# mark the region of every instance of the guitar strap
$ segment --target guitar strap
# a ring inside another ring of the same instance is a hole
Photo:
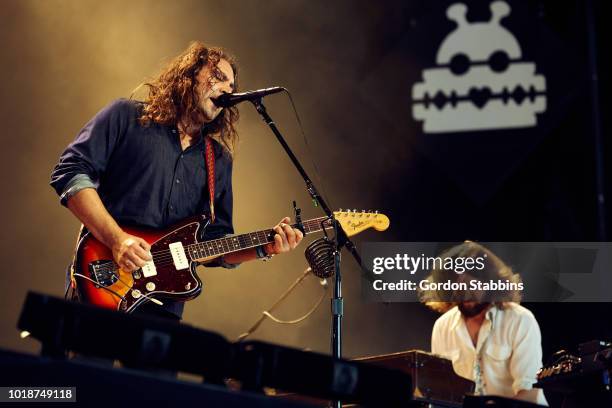
[[[210,137],[206,135],[205,140],[206,159],[207,177],[209,194],[210,210],[210,218],[212,224],[215,220],[215,209],[214,205],[215,189],[215,160],[214,153],[212,145],[212,141]]]

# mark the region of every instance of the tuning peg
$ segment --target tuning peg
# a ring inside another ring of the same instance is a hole
[[[342,212],[343,211],[341,207],[339,210],[339,212]]]
[[[375,210],[374,214],[375,213],[377,216],[378,214],[378,210]]]

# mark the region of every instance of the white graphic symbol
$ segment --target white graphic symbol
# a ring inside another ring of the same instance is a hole
[[[531,127],[537,124],[536,114],[546,111],[546,78],[536,74],[535,62],[521,62],[522,54],[520,46],[512,33],[500,25],[500,20],[510,14],[510,7],[505,1],[495,1],[490,6],[492,16],[490,21],[470,24],[466,19],[467,7],[461,3],[456,3],[447,8],[447,17],[459,26],[445,37],[437,53],[436,67],[423,70],[423,82],[415,83],[412,89],[414,119],[423,121],[423,133],[437,133]]]

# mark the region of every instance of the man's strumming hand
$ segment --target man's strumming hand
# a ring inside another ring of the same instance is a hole
[[[133,271],[143,267],[146,263],[152,259],[150,251],[151,247],[144,239],[122,232],[113,242],[111,248],[115,262],[123,269],[127,271]]]

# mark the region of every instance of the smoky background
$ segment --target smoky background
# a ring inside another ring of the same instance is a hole
[[[366,241],[596,241],[593,149],[585,122],[589,104],[582,98],[564,100],[568,113],[546,134],[526,148],[518,142],[510,150],[497,145],[491,152],[475,142],[478,136],[467,135],[463,148],[435,145],[427,155],[416,146],[421,127],[411,119],[410,88],[433,59],[440,40],[453,28],[444,11],[453,1],[333,1],[279,0],[179,1],[5,0],[0,5],[0,138],[0,179],[2,227],[0,231],[0,347],[35,352],[37,342],[19,339],[16,324],[21,305],[28,289],[63,297],[65,268],[71,257],[79,224],[48,185],[50,172],[64,148],[95,113],[117,97],[129,97],[136,86],[159,71],[162,65],[195,40],[225,47],[238,57],[241,90],[280,85],[291,90],[309,139],[311,154],[304,145],[287,97],[278,94],[266,99],[268,110],[332,208],[377,209],[389,216],[392,226],[384,233],[368,231],[353,238],[358,243]],[[234,166],[234,227],[240,233],[271,227],[291,211],[291,201],[296,199],[305,219],[323,214],[312,205],[300,178],[251,105],[242,104],[239,128],[241,139]],[[301,251],[317,236],[307,237],[300,249],[267,262],[249,262],[234,270],[214,268],[197,270],[205,285],[201,296],[187,304],[184,322],[225,335],[230,341],[246,330],[307,267]],[[350,357],[381,354],[413,348],[428,350],[432,325],[438,315],[417,303],[373,304],[361,300],[360,268],[344,253],[344,355]],[[583,316],[594,314],[606,316],[609,304],[584,304],[565,309],[556,304],[533,306],[543,332],[544,354],[609,332],[610,325]],[[566,59],[585,66],[584,29],[580,0],[561,5],[555,1],[509,1],[515,11],[535,16],[576,52]],[[329,353],[330,307],[326,300],[313,316],[299,325],[281,326],[267,321],[252,338]],[[321,294],[319,282],[310,276],[275,315],[290,320],[306,312]],[[488,1],[470,1],[469,19],[488,20]],[[438,160],[442,153],[455,155],[456,161]],[[481,192],[476,200],[464,185]],[[602,52],[602,73],[610,65]],[[315,160],[321,180],[317,177],[311,160]],[[423,29],[435,30],[435,35],[424,35]],[[476,151],[480,160],[468,159]],[[578,80],[577,87],[589,89]]]
[[[129,96],[139,83],[156,74],[165,63],[195,39],[225,47],[238,57],[239,81],[242,90],[281,85],[291,90],[310,142],[311,156],[306,148],[287,97],[281,95],[267,98],[265,104],[304,166],[334,208],[379,209],[380,173],[393,147],[373,142],[384,135],[371,133],[367,110],[346,96],[359,86],[360,69],[368,65],[373,46],[366,30],[382,22],[383,14],[366,3],[341,2],[332,6],[323,2],[247,1],[105,1],[3,1],[0,19],[2,105],[0,114],[3,125],[0,167],[3,196],[0,211],[3,220],[2,247],[0,346],[20,350],[36,350],[37,342],[19,339],[15,322],[28,289],[63,297],[64,271],[73,251],[79,223],[60,202],[48,184],[50,172],[64,148],[95,113],[115,98]],[[272,135],[250,104],[241,104],[240,139],[234,167],[234,216],[236,232],[247,232],[270,227],[287,214],[292,216],[291,200],[297,200],[306,220],[323,214],[312,205],[299,176]],[[184,322],[221,333],[231,340],[246,330],[307,267],[302,251],[315,236],[308,236],[299,249],[268,262],[249,262],[236,269],[198,268],[205,287],[201,296],[187,305]],[[428,348],[428,337],[412,335],[415,324],[427,332],[432,317],[427,312],[407,325],[403,309],[364,304],[359,298],[359,269],[350,256],[344,256],[345,354],[355,356],[389,352],[410,347]],[[329,353],[330,310],[325,300],[314,315],[301,324],[287,327],[267,321],[252,338]],[[290,320],[304,314],[319,297],[320,283],[310,276],[274,315]],[[385,233],[366,232],[354,239],[390,239]],[[311,161],[315,160],[322,179],[317,177]],[[389,86],[389,80],[381,77],[380,86]]]

